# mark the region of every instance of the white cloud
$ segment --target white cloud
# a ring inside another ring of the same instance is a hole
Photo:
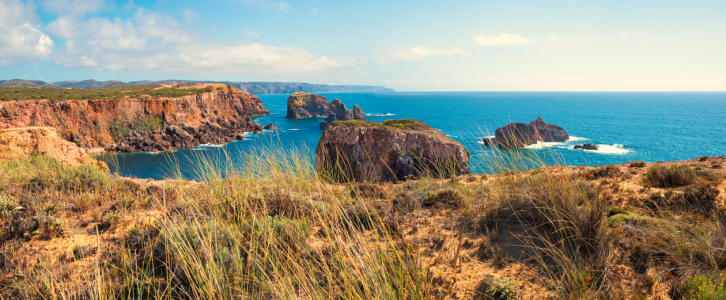
[[[242,30],[242,34],[248,37],[259,37],[259,32],[256,30]]]
[[[439,56],[465,56],[469,53],[459,48],[456,48],[449,50],[434,49],[425,47],[413,47],[405,50],[401,50],[393,51],[388,53],[384,56],[379,58],[379,61],[384,64],[391,64],[396,61],[400,60],[411,61],[419,61],[430,57]]]
[[[271,9],[281,11],[285,11],[290,9],[290,5],[286,2],[282,1],[277,1],[257,0],[236,0],[234,1],[244,3],[246,4],[256,6],[262,9]]]
[[[647,33],[641,29],[637,31],[631,33],[628,29],[625,29],[624,31],[618,34],[619,38],[624,39],[632,39],[643,38],[647,38]]]
[[[72,15],[81,16],[101,10],[110,7],[104,0],[43,0],[42,4],[46,10],[61,15]]]
[[[502,33],[498,36],[487,36],[482,33],[472,36],[476,45],[483,47],[494,47],[517,46],[522,46],[532,44],[536,42],[532,39],[523,37],[517,34],[512,35],[506,33]]]
[[[183,17],[188,23],[192,23],[194,21],[198,18],[198,14],[194,11],[190,9],[186,8],[184,8],[183,11]]]
[[[56,34],[67,36],[65,47],[56,51],[56,62],[67,67],[81,67],[97,70],[128,72],[179,74],[201,73],[210,74],[227,74],[231,73],[244,74],[268,75],[307,74],[346,67],[355,64],[355,61],[341,61],[315,55],[302,48],[269,46],[256,43],[247,44],[237,43],[218,43],[205,40],[201,37],[182,29],[178,21],[171,16],[153,12],[140,8],[130,19],[121,19],[91,18],[86,21],[60,18],[47,26]]]
[[[36,16],[34,4],[30,3],[24,3],[18,0],[0,0],[0,67],[25,63],[38,63],[47,57],[53,50],[54,44],[50,37],[37,29],[39,27],[31,23],[39,18]]]

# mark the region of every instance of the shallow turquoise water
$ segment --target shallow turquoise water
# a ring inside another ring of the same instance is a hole
[[[484,163],[491,152],[479,143],[483,137],[492,134],[496,128],[514,121],[529,122],[541,115],[545,122],[562,126],[573,139],[566,143],[550,143],[529,147],[535,153],[548,149],[547,153],[556,155],[561,162],[570,165],[599,165],[641,160],[650,162],[680,160],[706,155],[726,155],[726,93],[586,92],[398,92],[394,93],[322,93],[330,100],[338,97],[350,108],[357,103],[368,114],[386,113],[390,116],[368,116],[367,119],[380,122],[387,119],[411,118],[421,120],[462,143],[472,153],[470,166],[475,173],[487,171]],[[197,155],[219,156],[223,151],[234,157],[241,153],[272,145],[286,147],[295,146],[305,150],[313,157],[316,145],[323,131],[317,129],[321,118],[291,120],[285,119],[287,95],[260,95],[263,105],[271,111],[271,115],[252,118],[262,125],[273,124],[279,128],[278,132],[266,131],[260,135],[248,134],[248,139],[216,147],[179,148],[173,155],[142,153],[117,155],[112,159],[119,163],[111,168],[129,176],[160,179],[167,177],[172,163],[178,163],[186,177],[195,178],[192,163]],[[577,143],[589,143],[601,145],[599,151],[585,151],[571,149]]]

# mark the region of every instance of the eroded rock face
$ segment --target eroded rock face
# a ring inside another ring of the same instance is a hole
[[[79,147],[72,143],[61,138],[58,134],[55,128],[47,127],[19,127],[21,128],[4,129],[0,129],[0,161],[14,158],[27,159],[32,155],[45,155],[53,157],[57,159],[62,163],[70,165],[88,164],[93,165],[103,170],[108,170],[108,166],[103,162],[97,161],[92,158],[85,149]]]
[[[358,120],[365,120],[365,115],[362,110],[358,105],[354,105],[354,110],[348,110],[343,102],[338,99],[334,99],[330,106],[330,113],[327,118],[320,122],[320,129],[324,129],[326,128],[335,121]]]
[[[537,120],[533,120],[529,124],[521,123],[511,123],[496,130],[494,139],[485,138],[484,143],[488,145],[510,148],[522,147],[535,144],[539,141],[548,142],[564,142],[568,140],[570,136],[560,126],[552,124],[546,124],[540,116]]]
[[[370,121],[352,120],[354,121],[336,121],[329,126],[318,143],[316,153],[318,171],[334,181],[343,182],[367,182],[396,181],[419,177],[428,174],[437,178],[447,177],[451,175],[468,174],[469,152],[459,143],[420,121],[414,120],[389,120],[382,124]]]
[[[293,119],[315,117],[317,116],[322,117],[328,116],[330,109],[330,102],[328,102],[326,97],[302,92],[295,92],[287,99],[287,118]]]
[[[62,138],[85,148],[104,148],[108,150],[121,152],[160,151],[182,146],[190,147],[206,143],[223,143],[234,139],[238,133],[262,130],[249,116],[269,114],[268,110],[263,107],[260,98],[226,85],[222,90],[176,98],[140,99],[131,98],[102,100],[32,101],[0,102],[0,129],[27,126],[46,126],[56,128]]]

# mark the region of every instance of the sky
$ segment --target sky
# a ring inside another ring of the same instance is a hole
[[[27,79],[51,82],[88,79],[133,81],[175,79],[233,81],[272,81],[338,84],[379,85],[403,91],[726,91],[726,1],[619,1],[518,1],[418,0],[414,1],[266,0],[175,1],[109,0],[0,0],[0,79]]]

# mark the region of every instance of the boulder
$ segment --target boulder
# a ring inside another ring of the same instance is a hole
[[[335,113],[330,113],[320,124],[320,129],[323,130],[327,128],[332,122],[337,121],[337,117]]]
[[[361,120],[335,121],[330,124],[319,141],[316,149],[317,171],[334,182],[378,182],[397,181],[429,175],[436,178],[445,178],[454,175],[468,174],[469,152],[460,144],[439,131],[418,120],[404,119],[406,120],[388,120],[382,123]]]
[[[287,103],[287,118],[292,119],[316,117],[317,116],[324,117],[328,115],[330,111],[330,102],[327,101],[326,97],[302,92],[296,92],[289,96]]]
[[[263,129],[272,130],[277,130],[278,128],[272,124],[269,124],[265,126],[264,125]]]
[[[513,148],[522,147],[535,144],[539,141],[546,142],[564,142],[568,140],[570,136],[560,126],[552,124],[546,124],[540,116],[537,120],[533,120],[528,124],[515,122],[499,128],[495,131],[495,135],[494,139],[484,138],[484,145],[497,146],[508,148]]]
[[[576,145],[575,144],[574,149],[593,150],[598,150],[597,146],[593,144],[585,144],[581,145]]]

